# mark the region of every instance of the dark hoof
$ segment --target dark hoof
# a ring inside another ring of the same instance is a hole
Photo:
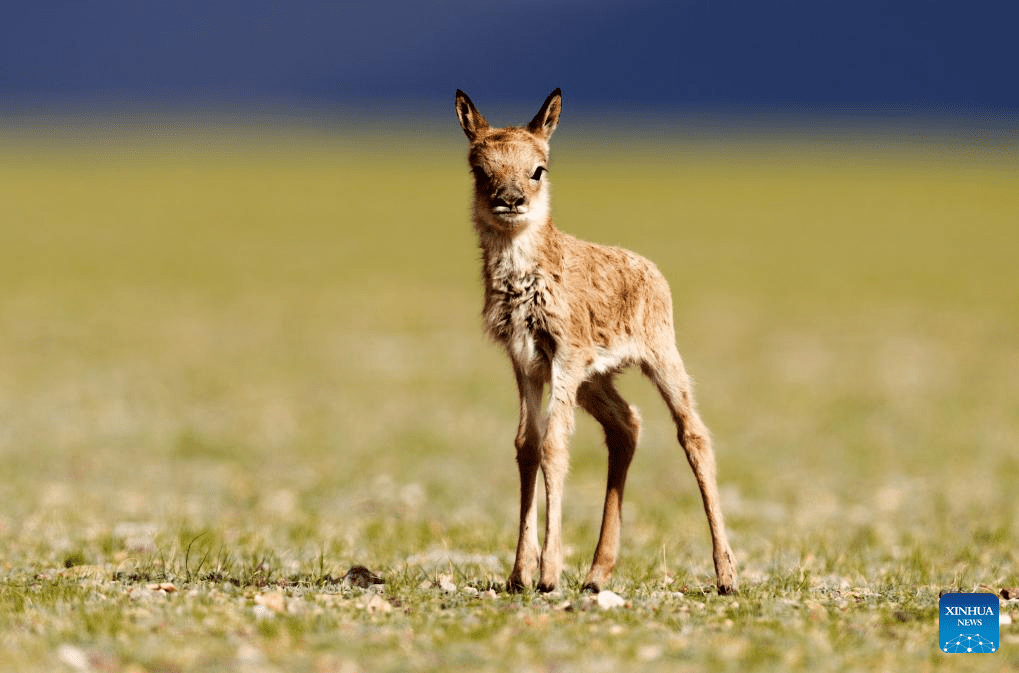
[[[720,584],[718,587],[718,595],[734,595],[738,593],[738,589],[735,585],[731,585]]]
[[[509,579],[506,584],[506,592],[511,593],[517,594],[526,591],[527,587],[524,583],[518,580],[514,579]]]
[[[550,593],[556,590],[555,585],[549,584],[543,583],[545,582],[540,582],[537,587],[537,590],[542,593]]]
[[[585,593],[591,593],[596,594],[600,592],[600,587],[594,582],[587,582],[582,586],[581,591]]]

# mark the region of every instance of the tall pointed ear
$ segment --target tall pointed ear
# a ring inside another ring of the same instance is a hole
[[[479,112],[469,97],[462,90],[456,90],[455,108],[458,119],[461,126],[468,139],[473,142],[481,132],[489,128],[488,122]]]
[[[562,98],[561,89],[556,88],[546,99],[540,110],[527,127],[529,131],[547,141],[551,136],[557,126],[562,107]]]

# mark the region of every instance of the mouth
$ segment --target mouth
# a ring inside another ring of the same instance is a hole
[[[494,208],[489,211],[490,215],[488,219],[490,225],[499,230],[509,233],[515,233],[525,228],[528,222],[526,210],[501,208]]]
[[[523,218],[528,212],[528,208],[525,206],[512,207],[504,206],[496,206],[492,208],[492,212],[497,218],[508,221],[514,221]]]

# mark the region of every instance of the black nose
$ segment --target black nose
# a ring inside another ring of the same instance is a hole
[[[513,207],[514,208],[524,205],[525,199],[522,195],[500,195],[502,196],[497,196],[492,200],[495,206]]]

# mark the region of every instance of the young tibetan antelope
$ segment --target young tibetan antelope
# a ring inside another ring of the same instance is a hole
[[[568,439],[573,430],[575,406],[580,405],[602,425],[609,454],[607,487],[600,536],[583,588],[597,592],[606,582],[615,566],[620,542],[621,509],[626,474],[637,445],[641,423],[637,410],[622,398],[612,383],[615,374],[628,365],[638,365],[657,387],[678,426],[678,436],[698,483],[710,529],[718,591],[725,594],[737,590],[735,560],[726,536],[716,481],[716,467],[708,432],[695,408],[690,381],[675,344],[671,297],[668,284],[654,264],[631,251],[581,241],[556,229],[550,214],[549,141],[561,113],[561,91],[556,88],[527,127],[492,128],[464,92],[456,91],[455,111],[469,142],[468,160],[474,179],[473,220],[482,253],[484,289],[483,321],[488,334],[505,348],[512,362],[520,398],[520,422],[515,442],[521,489],[519,538],[508,588],[516,592],[530,586],[536,569],[540,570],[537,588],[544,592],[555,590],[562,570],[561,514],[564,482],[568,466]],[[545,482],[546,526],[539,562],[535,491],[539,466]],[[548,402],[543,404],[545,386],[549,388]]]

